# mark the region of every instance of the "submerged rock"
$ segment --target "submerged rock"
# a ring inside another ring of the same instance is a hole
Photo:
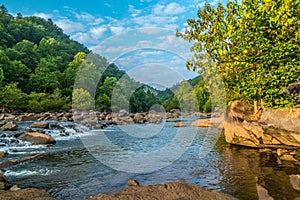
[[[56,142],[54,138],[53,137],[40,132],[28,132],[19,136],[18,139],[25,141],[32,142],[30,143],[37,144],[55,144]]]

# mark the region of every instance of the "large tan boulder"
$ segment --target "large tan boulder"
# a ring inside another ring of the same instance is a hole
[[[30,143],[37,144],[55,144],[56,142],[54,138],[50,136],[40,132],[26,132],[18,137],[18,139],[25,141],[32,142]]]

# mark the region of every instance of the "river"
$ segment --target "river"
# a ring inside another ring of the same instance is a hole
[[[300,177],[300,166],[289,163],[278,163],[275,155],[258,151],[260,150],[227,145],[221,133],[217,141],[206,148],[200,148],[207,144],[205,139],[209,133],[207,128],[192,128],[188,127],[174,128],[174,122],[165,122],[161,125],[149,126],[149,124],[139,125],[110,126],[102,130],[89,131],[86,127],[67,122],[49,122],[59,125],[61,129],[51,129],[45,131],[56,139],[57,143],[49,148],[42,145],[36,145],[16,140],[10,132],[1,132],[0,138],[0,151],[5,151],[10,154],[2,161],[9,159],[17,159],[33,153],[44,153],[38,159],[1,170],[8,177],[9,181],[23,188],[32,187],[47,189],[52,196],[63,199],[81,199],[101,193],[113,193],[126,187],[128,179],[137,179],[141,185],[158,184],[173,181],[183,180],[231,195],[239,199],[256,199],[271,196],[275,199],[293,199],[300,196],[300,192],[296,190],[297,177]],[[184,134],[195,134],[190,143],[186,143],[182,156],[181,149],[174,146],[171,154],[179,154],[178,159],[168,158],[168,152],[165,156],[153,157],[149,153],[161,149],[171,143],[178,133],[178,129],[185,130]],[[124,155],[124,151],[113,149],[98,149],[103,147],[93,145],[86,142],[95,140],[100,135],[104,135],[114,144],[127,152],[138,154],[142,152],[146,155],[141,164],[135,160],[128,162],[128,155]],[[152,127],[159,132],[149,136],[141,133],[144,125],[150,133]],[[31,122],[19,122],[20,132],[29,126]],[[127,135],[128,131],[132,131],[133,135]],[[144,137],[137,137],[140,132]],[[123,170],[118,172],[118,166]],[[300,181],[298,186],[300,189]]]

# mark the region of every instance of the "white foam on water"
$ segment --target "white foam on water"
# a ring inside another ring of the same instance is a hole
[[[41,169],[32,170],[26,169],[22,169],[14,171],[9,170],[5,171],[4,175],[8,177],[23,177],[37,175],[47,176],[55,173],[59,171],[60,170],[46,169],[48,168],[43,168]]]

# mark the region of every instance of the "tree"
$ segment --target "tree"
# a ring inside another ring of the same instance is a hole
[[[254,103],[257,112],[258,102],[263,106],[270,107],[281,107],[293,105],[290,98],[280,95],[280,91],[299,79],[300,73],[300,61],[299,57],[300,53],[300,32],[299,10],[300,2],[288,0],[245,0],[240,3],[236,1],[229,1],[225,7],[220,2],[215,9],[211,4],[206,3],[203,9],[199,9],[197,19],[188,19],[189,29],[182,33],[177,31],[177,36],[182,37],[186,40],[194,42],[191,49],[194,53],[193,58],[187,62],[187,68],[196,70],[202,67],[202,63],[203,57],[208,56],[213,68],[219,70],[225,84],[228,98],[230,100],[237,98]]]
[[[97,111],[104,112],[111,111],[111,102],[110,97],[105,94],[100,94],[97,98],[95,104]]]
[[[18,88],[17,83],[13,83],[6,85],[3,89],[3,90],[0,94],[1,95],[0,102],[2,106],[3,107],[14,110],[27,110],[27,104],[28,99],[27,94],[24,93]]]
[[[83,89],[84,88],[77,88],[73,90],[72,99],[72,105],[73,109],[78,110],[92,110],[94,103],[94,101],[92,97],[88,91]]]

